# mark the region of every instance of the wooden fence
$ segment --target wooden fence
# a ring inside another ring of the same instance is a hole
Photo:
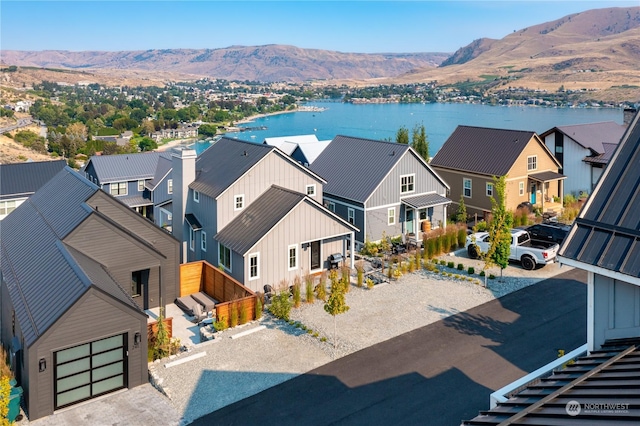
[[[257,297],[253,291],[243,285],[225,272],[205,261],[198,261],[180,265],[180,297],[186,296],[201,291],[207,294],[218,301],[215,307],[217,321],[224,317],[230,325],[231,307],[232,303],[236,303],[239,309],[242,304],[247,313],[248,320],[255,320],[255,305]]]

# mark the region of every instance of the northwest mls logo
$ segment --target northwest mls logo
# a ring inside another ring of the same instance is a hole
[[[574,400],[570,401],[566,404],[565,409],[568,415],[571,416],[575,416],[579,415],[581,411],[581,407],[580,403]]]

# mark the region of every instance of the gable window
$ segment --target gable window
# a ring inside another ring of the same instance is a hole
[[[395,207],[391,207],[393,208],[388,208],[388,226],[395,225],[396,220],[395,215]]]
[[[463,196],[469,198],[472,196],[472,180],[467,178],[463,178]]]
[[[194,232],[193,228],[189,227],[189,247],[191,251],[194,251],[195,249],[195,230]]]
[[[335,203],[333,202],[328,202],[327,205],[327,209],[332,212],[335,213]]]
[[[194,189],[193,194],[193,199],[194,201],[199,203],[199,199],[200,197],[199,191],[195,191]]]
[[[144,191],[145,187],[145,181],[143,180],[138,180],[138,192],[140,192]]]
[[[234,198],[234,211],[242,210],[244,207],[244,194],[240,194],[242,195],[235,195]]]
[[[249,254],[249,278],[250,280],[259,278],[259,253]]]
[[[118,196],[127,195],[127,182],[125,181],[123,182],[115,182],[111,183],[110,187],[110,191],[111,195]]]
[[[16,201],[4,201],[0,202],[0,215],[7,215],[16,209]]]
[[[142,295],[145,287],[148,285],[149,278],[149,274],[150,270],[146,268],[145,270],[133,271],[131,277],[131,297],[137,297]]]
[[[355,224],[355,210],[352,208],[348,208],[348,222],[353,225]]]
[[[173,181],[172,179],[168,179],[167,182],[167,192],[168,194],[172,194],[173,192]]]
[[[491,183],[486,183],[486,195],[492,198],[494,190],[494,185]]]
[[[205,252],[207,251],[207,237],[206,232],[202,231],[201,234],[201,250]]]
[[[297,245],[292,245],[288,246],[288,269],[289,271],[297,269],[298,266],[297,261],[298,256],[297,255]]]
[[[307,195],[312,197],[316,195],[316,185],[314,184],[310,184],[312,185],[306,185],[306,193]]]
[[[537,170],[537,156],[535,155],[531,156],[528,156],[527,159],[527,169],[528,171]]]
[[[231,253],[230,249],[221,244],[219,244],[219,265],[222,265],[226,270],[231,271]]]
[[[519,182],[519,195],[522,196],[524,195],[525,191],[525,186],[524,182]]]
[[[407,193],[414,192],[414,182],[415,176],[416,175],[412,174],[411,175],[407,175],[401,176],[401,193]]]

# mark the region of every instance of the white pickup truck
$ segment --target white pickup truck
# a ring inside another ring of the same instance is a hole
[[[532,241],[528,232],[520,229],[511,229],[512,240],[509,259],[520,261],[524,269],[529,270],[535,269],[536,265],[544,265],[554,262],[559,248],[558,244],[550,242],[546,242]],[[465,247],[470,258],[475,259],[479,257],[481,252],[486,253],[489,246],[489,234],[486,232],[479,232],[467,236]]]

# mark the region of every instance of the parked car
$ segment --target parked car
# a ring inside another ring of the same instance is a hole
[[[559,245],[551,242],[537,241],[532,241],[528,232],[521,229],[511,229],[512,240],[509,259],[520,261],[524,269],[529,270],[535,269],[536,265],[545,265],[555,261]],[[467,236],[465,247],[470,258],[475,259],[479,257],[481,253],[487,253],[489,246],[489,233],[485,232],[479,232]]]
[[[545,222],[532,225],[526,228],[530,235],[532,240],[547,241],[562,244],[562,243],[568,234],[571,228],[569,225],[557,222]]]

